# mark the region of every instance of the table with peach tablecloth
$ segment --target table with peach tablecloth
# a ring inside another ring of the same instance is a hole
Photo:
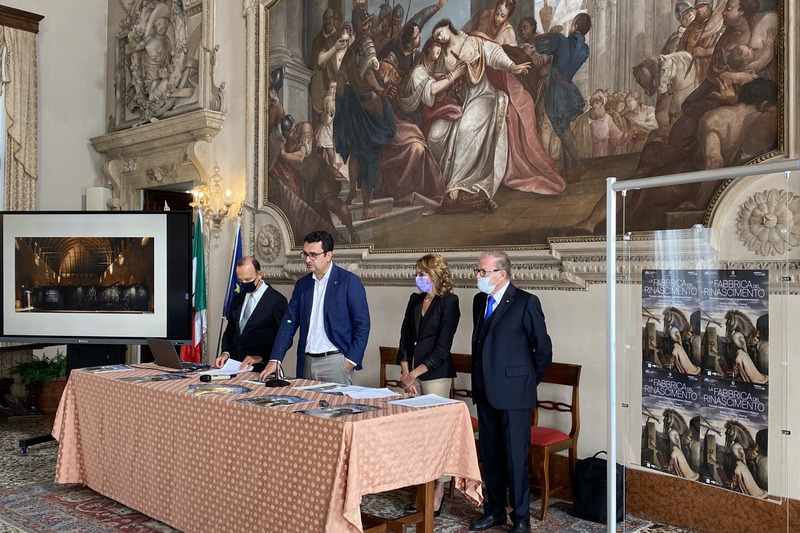
[[[270,389],[244,381],[257,375],[245,373],[221,383],[243,385],[252,391],[237,395],[196,395],[186,391],[189,385],[200,383],[197,375],[175,380],[144,383],[123,381],[127,378],[163,373],[154,369],[137,368],[126,371],[95,374],[80,370],[73,371],[61,400],[52,433],[59,442],[56,483],[82,483],[104,495],[185,532],[240,531],[362,532],[361,496],[429,482],[444,475],[456,476],[456,486],[477,504],[481,501],[480,476],[468,409],[462,402],[418,409],[391,405],[382,400],[357,400],[291,388]],[[379,410],[333,419],[316,418],[294,412],[317,406],[322,398],[331,404],[358,403],[379,406]],[[289,394],[309,399],[309,403],[272,407],[242,404],[232,400],[271,394]],[[293,386],[312,384],[299,380]]]

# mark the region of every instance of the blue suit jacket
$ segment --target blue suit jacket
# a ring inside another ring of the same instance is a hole
[[[509,284],[502,299],[494,310],[483,345],[482,368],[485,395],[490,405],[496,409],[532,409],[536,403],[536,387],[552,361],[552,343],[546,329],[545,320],[538,297]],[[478,321],[482,321],[488,296],[482,292],[474,296],[473,307],[473,354],[475,350]],[[473,374],[473,392],[476,387]]]
[[[346,359],[356,363],[356,370],[360,370],[369,335],[370,321],[365,289],[357,276],[331,263],[331,270],[324,301],[324,326],[327,337],[344,355]],[[286,353],[291,346],[297,329],[301,329],[298,341],[297,377],[303,377],[306,343],[310,327],[310,318],[313,304],[314,284],[313,272],[297,280],[286,314],[280,325],[270,359],[282,361]]]

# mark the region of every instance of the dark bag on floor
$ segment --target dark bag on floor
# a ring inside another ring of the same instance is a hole
[[[593,457],[577,461],[575,475],[575,480],[573,488],[573,513],[576,517],[602,523],[607,523],[606,475],[607,461],[596,456],[606,451],[596,452]],[[625,511],[624,487],[625,483],[625,469],[617,463],[616,468],[616,484],[617,522],[624,521]]]

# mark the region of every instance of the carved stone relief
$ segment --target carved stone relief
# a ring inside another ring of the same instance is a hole
[[[754,194],[740,207],[737,228],[737,232],[742,243],[751,251],[762,256],[769,256],[780,255],[800,245],[800,197],[790,192],[776,189],[772,189]]]
[[[258,257],[265,263],[272,263],[280,256],[282,249],[282,240],[279,229],[275,226],[271,224],[266,224],[259,229],[256,239],[256,249]]]
[[[110,121],[110,131],[126,128],[202,107],[216,111],[224,111],[224,83],[217,85],[212,78],[219,47],[210,46],[204,18],[209,18],[203,7],[207,4],[206,0],[183,1],[179,0],[120,0],[126,15],[120,22],[120,30],[117,36],[117,62],[115,74],[116,115]],[[207,92],[200,89],[209,85]]]

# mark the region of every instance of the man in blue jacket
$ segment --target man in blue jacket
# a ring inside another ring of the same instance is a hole
[[[308,379],[352,385],[352,371],[360,370],[370,330],[370,321],[365,289],[357,276],[333,264],[334,237],[324,231],[315,231],[305,237],[301,255],[310,273],[297,281],[286,313],[279,328],[269,362],[260,377],[264,379],[275,372],[292,344],[295,333],[299,327],[297,365],[296,376]]]
[[[579,156],[577,142],[570,128],[572,122],[583,113],[586,102],[572,78],[589,57],[589,47],[586,43],[586,36],[591,27],[591,17],[585,13],[579,13],[572,21],[569,36],[566,37],[560,34],[547,34],[536,39],[535,44],[537,53],[553,56],[548,89],[545,98],[545,109],[554,131],[561,141],[564,164],[564,176],[569,183],[579,181],[585,170]]]
[[[530,442],[531,410],[536,404],[536,388],[552,361],[552,346],[539,299],[534,295],[510,284],[511,264],[507,253],[494,251],[482,254],[475,270],[479,292],[473,299],[473,324],[472,351],[473,361],[472,384],[473,398],[478,414],[481,462],[486,491],[483,517],[471,523],[470,530],[481,531],[507,524],[506,506],[512,506],[513,533],[530,533],[528,469],[528,453]]]

